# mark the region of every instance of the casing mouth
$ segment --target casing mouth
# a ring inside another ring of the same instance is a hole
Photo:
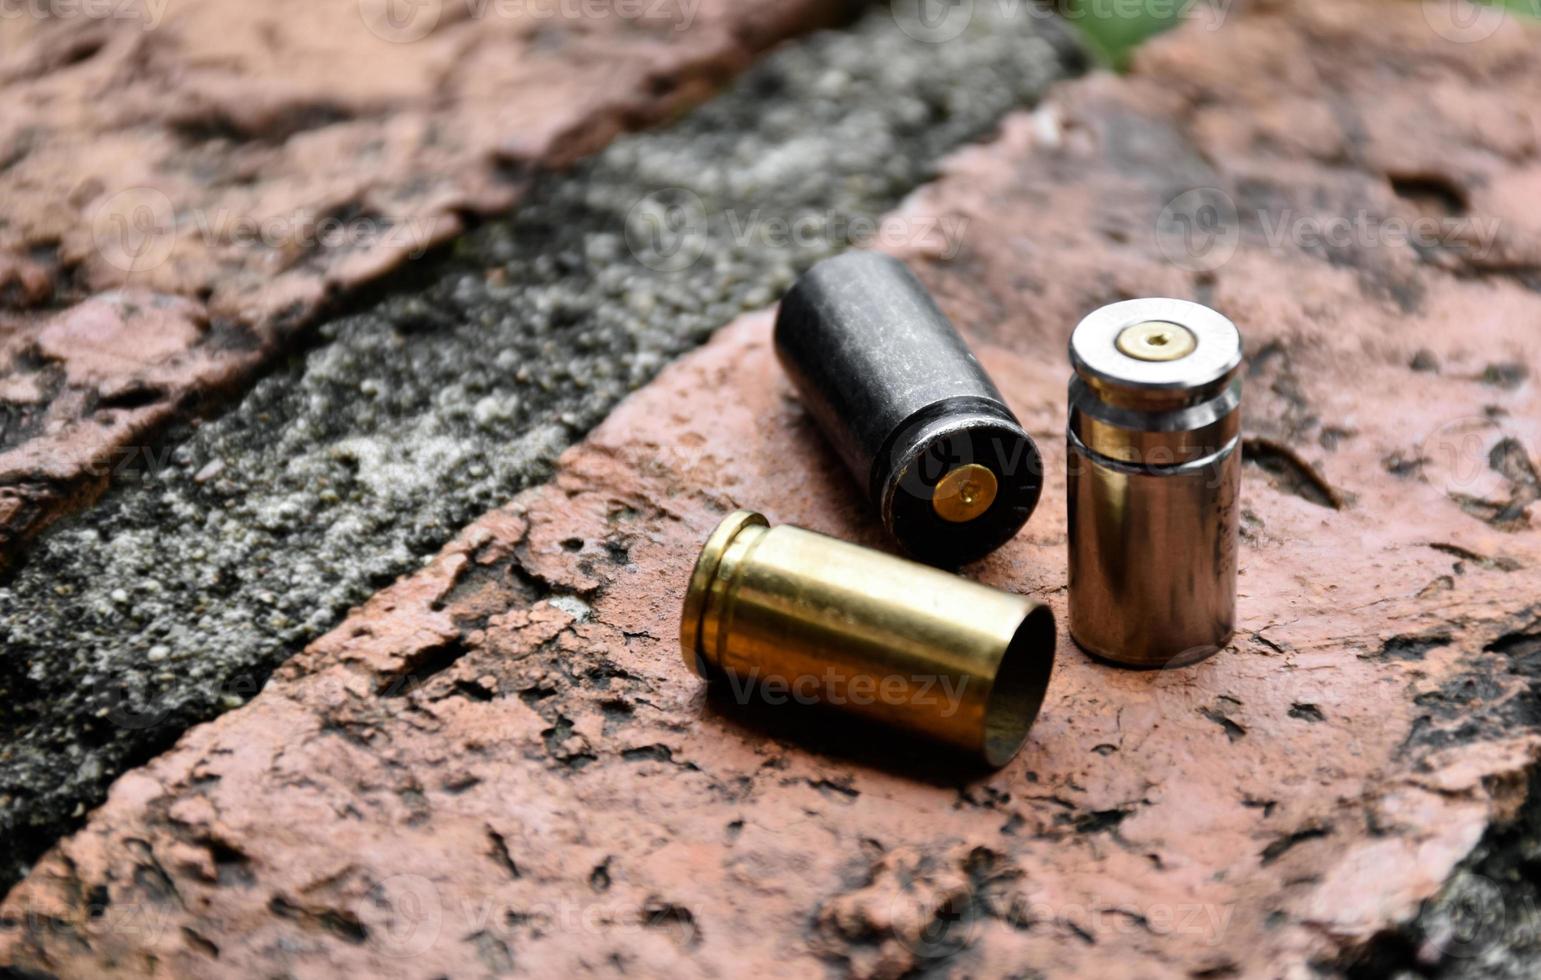
[[[987,764],[997,768],[1006,764],[1021,748],[1042,707],[1053,667],[1053,652],[1057,644],[1057,629],[1052,611],[1046,606],[1038,605],[1027,614],[1003,654],[989,695],[985,717],[984,756]]]

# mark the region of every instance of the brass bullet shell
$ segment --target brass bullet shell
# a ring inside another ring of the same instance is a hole
[[[1028,598],[996,590],[927,566],[790,526],[770,527],[762,515],[741,510],[724,519],[706,542],[690,580],[681,621],[681,645],[686,665],[703,677],[730,682],[738,694],[755,685],[762,694],[838,707],[947,743],[999,767],[1017,753],[1041,706],[1053,664],[1057,633],[1051,609]]]
[[[1200,304],[1172,299],[1138,299],[1105,306],[1086,317],[1072,334],[1068,474],[1070,633],[1079,646],[1100,658],[1141,668],[1176,666],[1206,658],[1227,644],[1234,630],[1240,469],[1241,338],[1233,322]]]

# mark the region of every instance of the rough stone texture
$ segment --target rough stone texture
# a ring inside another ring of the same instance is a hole
[[[431,556],[468,522],[549,473],[553,459],[670,359],[745,310],[766,306],[810,262],[841,248],[932,173],[937,157],[1035,97],[1076,65],[1076,52],[1053,22],[981,20],[965,38],[940,48],[909,39],[882,10],[846,31],[821,35],[772,56],[727,94],[668,129],[623,139],[569,175],[541,178],[512,220],[488,223],[413,285],[369,312],[322,325],[317,348],[264,380],[228,415],[136,455],[99,507],[43,537],[0,597],[0,890],[103,798],[110,780],[169,746],[185,728],[252,697],[278,663],[336,624],[349,608]],[[917,222],[900,239],[945,232]]]
[[[532,168],[564,166],[615,137],[700,100],[746,66],[753,54],[785,37],[836,20],[852,5],[817,0],[512,3],[505,0],[213,0],[74,0],[66,5],[9,3],[0,48],[0,84],[7,94],[0,135],[0,378],[0,564],[47,523],[100,492],[113,470],[196,399],[236,387],[320,308],[460,232],[467,217],[507,209],[528,186]],[[82,318],[95,324],[60,348],[46,338]],[[186,309],[165,339],[164,305]],[[96,360],[89,377],[81,377],[76,360]],[[118,299],[124,287],[136,289],[132,303]]]
[[[474,523],[422,571],[390,587],[280,670],[253,702],[187,734],[173,751],[121,779],[84,831],[56,847],[0,909],[0,957],[23,969],[137,974],[692,975],[928,972],[1116,977],[1378,975],[1373,963],[1423,974],[1480,975],[1486,956],[1515,971],[1511,945],[1472,942],[1448,926],[1451,888],[1486,873],[1500,894],[1533,837],[1525,801],[1541,738],[1534,447],[1538,444],[1541,294],[1516,263],[1496,268],[1453,239],[1434,248],[1267,240],[1258,226],[1287,214],[1408,216],[1429,197],[1502,222],[1502,248],[1528,255],[1541,70],[1534,28],[1459,47],[1430,36],[1416,6],[1336,1],[1257,10],[1215,38],[1190,30],[1150,47],[1127,80],[1101,76],[1061,87],[1041,110],[1011,118],[998,144],[966,152],[892,220],[947,215],[972,219],[964,249],[948,262],[927,242],[903,249],[966,332],[1049,460],[1045,503],[1022,535],[969,573],[1064,607],[1063,344],[1081,312],[1112,299],[1157,292],[1207,299],[1240,321],[1250,350],[1240,633],[1230,650],[1192,669],[1148,673],[1097,666],[1065,641],[1042,717],[1020,757],[988,775],[866,728],[712,696],[682,666],[674,637],[683,583],[704,535],[733,506],[876,545],[884,543],[773,363],[767,315],[746,317],[634,396],[563,460],[553,480]],[[1157,217],[1172,198],[1200,184],[1219,188],[1238,208],[1235,254],[1218,264],[1206,246],[1177,259]],[[1327,103],[1309,139],[1282,139],[1269,120]]]

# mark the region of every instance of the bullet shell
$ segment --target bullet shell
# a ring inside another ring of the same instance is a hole
[[[1068,469],[1070,633],[1077,644],[1097,657],[1131,666],[1164,667],[1196,662],[1226,646],[1234,630],[1237,563],[1242,343],[1232,321],[1200,304],[1174,299],[1137,299],[1104,307],[1085,317],[1072,334]]]
[[[1052,610],[1023,596],[1006,593],[924,565],[786,525],[771,528],[761,515],[741,510],[724,519],[705,544],[690,581],[681,620],[681,645],[686,664],[699,674],[742,691],[752,684],[779,697],[845,709],[950,745],[998,768],[1018,751],[1041,706],[1054,661],[1056,631]]]
[[[952,567],[985,556],[1016,534],[1037,505],[1042,483],[1042,457],[974,356],[918,280],[896,258],[857,251],[823,261],[802,277],[783,298],[775,328],[775,350],[803,403],[843,461],[889,532],[913,557]]]

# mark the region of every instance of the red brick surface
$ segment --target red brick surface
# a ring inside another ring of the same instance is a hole
[[[321,305],[459,233],[465,216],[506,209],[518,198],[534,166],[562,166],[602,146],[622,130],[648,124],[703,98],[775,41],[833,20],[843,5],[810,0],[605,3],[332,0],[113,2],[69,4],[70,16],[29,17],[47,4],[12,5],[0,43],[0,81],[6,96],[0,139],[0,389],[0,565],[19,542],[105,484],[107,475],[193,397],[238,384]],[[80,358],[96,360],[88,377],[77,371]],[[114,290],[135,289],[127,303]],[[46,338],[67,333],[63,347]]]
[[[881,535],[792,395],[768,348],[769,316],[749,317],[667,371],[564,457],[557,478],[477,522],[422,572],[386,590],[281,670],[251,704],[187,734],[174,750],[121,780],[84,831],[59,846],[4,903],[0,961],[65,972],[446,975],[810,975],[832,965],[879,977],[926,965],[983,976],[1030,968],[1056,976],[1302,975],[1413,915],[1491,824],[1514,814],[1541,741],[1522,721],[1535,698],[1503,652],[1538,631],[1535,448],[1541,441],[1535,252],[1537,34],[1512,27],[1477,45],[1440,41],[1413,5],[1320,2],[1251,14],[1217,36],[1192,28],[1147,48],[1131,76],[1069,83],[1037,113],[1012,118],[997,143],[962,154],[892,221],[964,217],[970,232],[956,259],[908,255],[966,333],[1049,461],[1043,504],[1022,535],[968,573],[1064,607],[1064,343],[1080,314],[1106,301],[1143,294],[1198,296],[1233,316],[1247,337],[1249,465],[1245,479],[1239,636],[1227,651],[1191,669],[1142,674],[1093,664],[1061,637],[1061,658],[1041,717],[1020,757],[996,774],[977,774],[869,729],[736,706],[685,671],[674,639],[685,576],[706,533],[732,507],[882,547]],[[1296,236],[1270,243],[1262,228],[1301,215],[1413,216],[1437,204],[1453,234],[1493,217],[1504,260],[1450,242],[1428,255],[1390,242],[1325,251]],[[1167,201],[1200,184],[1219,188],[1242,220],[1234,255],[1178,255],[1153,230]]]

